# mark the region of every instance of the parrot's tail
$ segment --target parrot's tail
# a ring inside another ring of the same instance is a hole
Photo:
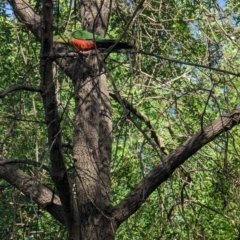
[[[107,49],[112,47],[113,45],[113,50],[126,49],[134,49],[132,48],[134,47],[129,44],[125,42],[118,42],[114,47],[115,42],[116,44],[116,40],[110,40],[107,39],[102,41],[97,41],[96,43],[96,47],[98,48],[102,48]]]

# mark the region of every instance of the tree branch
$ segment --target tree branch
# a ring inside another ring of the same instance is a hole
[[[39,15],[35,13],[35,12],[32,8],[27,1],[21,0],[8,0],[9,4],[11,5],[16,16],[19,17],[24,24],[36,37],[40,42],[41,38],[42,30],[41,27],[41,19]]]
[[[9,88],[4,90],[5,91],[0,92],[0,98],[2,98],[6,96],[7,94],[17,91],[21,90],[25,90],[35,92],[41,92],[41,88],[39,87],[35,87],[20,85],[16,85],[18,86],[13,86]]]
[[[5,160],[0,158],[0,166],[3,166],[7,164],[17,164],[15,163],[22,164],[20,163],[31,165],[37,167],[38,167],[45,170],[50,173],[50,169],[49,167],[45,165],[40,162],[33,161],[25,159],[13,159]]]
[[[41,18],[32,8],[28,2],[27,0],[8,0],[8,2],[12,7],[15,15],[20,18],[24,25],[33,33],[40,43],[41,43],[41,38],[43,30],[43,28]],[[77,76],[79,73],[79,69],[80,68],[76,67],[79,63],[79,59],[78,58],[74,60],[73,60],[72,56],[76,54],[70,54],[70,56],[68,56],[68,52],[66,46],[63,45],[65,44],[60,44],[56,42],[55,42],[53,47],[54,51],[55,52],[48,57],[53,56],[54,56],[54,60],[67,75],[73,80],[73,76]]]
[[[64,213],[63,210],[59,197],[53,193],[50,189],[45,186],[38,181],[37,178],[31,177],[25,173],[21,170],[14,166],[6,164],[5,165],[1,164],[0,167],[0,178],[4,179],[5,180],[13,186],[15,187],[23,193],[28,197],[30,198],[45,210],[51,214],[57,220],[64,225],[65,225]]]
[[[153,53],[142,51],[134,51],[134,50],[130,52],[133,53],[135,53],[142,54],[155,57],[156,58],[157,58],[177,63],[191,66],[203,68],[216,71],[216,72],[220,72],[226,74],[232,75],[235,76],[240,77],[240,73],[236,73],[222,69],[211,67],[212,66],[203,65],[196,63],[187,62],[172,58],[164,56],[163,56]]]
[[[136,116],[145,123],[150,130],[151,134],[151,136],[154,140],[157,145],[160,149],[165,155],[168,155],[168,152],[165,145],[164,145],[163,141],[159,135],[158,136],[157,132],[151,122],[149,118],[141,112],[125,99],[121,98],[121,100],[125,107]],[[108,94],[116,101],[121,104],[119,100],[120,95],[116,96],[116,94],[112,93]]]
[[[214,139],[223,132],[228,131],[238,124],[240,120],[240,108],[237,108],[229,113],[224,114],[214,121],[209,125],[192,137],[184,142],[182,145],[177,148],[170,154],[161,162],[147,175],[142,179],[128,195],[128,196],[116,206],[113,212],[113,214],[119,225],[124,221],[141,207],[148,197],[158,186],[169,178],[174,171],[178,167],[205,145]]]
[[[76,208],[74,204],[73,196],[71,187],[68,176],[66,167],[64,162],[64,158],[62,148],[61,128],[60,124],[61,120],[58,111],[58,107],[57,103],[55,85],[53,80],[52,59],[48,57],[51,56],[53,52],[53,4],[52,0],[43,0],[43,31],[42,36],[40,68],[41,78],[42,98],[44,108],[47,127],[47,131],[49,148],[50,159],[51,163],[51,177],[57,189],[65,214],[66,221],[67,227],[72,224],[74,213],[76,212]]]

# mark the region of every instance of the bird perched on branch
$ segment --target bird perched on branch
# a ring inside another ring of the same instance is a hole
[[[71,35],[70,39],[63,38],[59,39],[55,39],[55,42],[59,42],[60,43],[74,46],[74,48],[80,51],[86,51],[91,50],[96,48],[101,50],[102,49],[107,49],[113,47],[112,50],[128,49],[132,49],[133,47],[127,43],[125,42],[117,42],[117,40],[112,39],[104,38],[98,35],[82,30],[75,30]]]

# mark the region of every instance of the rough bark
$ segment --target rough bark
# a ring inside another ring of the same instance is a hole
[[[110,189],[110,165],[112,140],[111,135],[112,130],[111,117],[111,108],[107,86],[106,77],[102,72],[101,56],[93,50],[79,65],[80,69],[77,78],[73,80],[75,90],[76,110],[76,115],[74,129],[74,158],[75,164],[77,197],[80,219],[81,239],[114,239],[116,228],[115,219],[111,219],[109,214],[111,209],[109,193]],[[100,0],[90,1],[80,0],[83,29],[104,36],[106,32],[111,9],[111,0]]]
[[[86,0],[79,0],[80,8],[80,13],[82,20],[83,29],[99,35],[104,36],[107,30],[108,24],[109,19],[112,7],[114,1],[112,0],[90,0],[92,1]]]
[[[76,115],[74,129],[74,147],[73,145],[76,189],[76,198],[73,197],[62,152],[60,120],[58,114],[51,68],[52,60],[48,57],[53,55],[51,35],[47,32],[42,41],[42,82],[41,89],[46,117],[51,164],[51,176],[57,188],[62,207],[59,203],[59,199],[55,194],[53,200],[49,200],[52,192],[40,184],[35,182],[36,189],[33,193],[33,198],[38,204],[46,206],[46,210],[67,227],[70,239],[107,239],[112,240],[119,225],[140,208],[147,198],[160,184],[168,179],[174,171],[179,166],[202,147],[215,138],[221,133],[230,129],[240,122],[240,112],[239,107],[229,114],[225,114],[191,138],[166,157],[164,161],[159,163],[129,194],[126,198],[115,207],[111,206],[109,198],[110,182],[110,164],[112,139],[111,134],[112,129],[111,120],[111,110],[107,87],[106,77],[102,72],[101,57],[93,51],[81,59],[64,58],[60,59],[54,59],[65,72],[73,81],[75,93],[76,109]],[[90,1],[80,0],[83,23],[83,29],[102,35],[106,33],[111,8],[112,0],[94,0]],[[33,10],[25,0],[9,0],[16,14],[40,41],[43,30],[40,26],[40,17]],[[0,166],[0,176],[27,195],[32,194],[31,188],[32,184],[29,176],[25,176],[20,170],[13,170],[12,166]],[[66,49],[62,45],[55,44],[54,49],[55,53],[64,53]],[[57,214],[57,209],[61,209],[61,214]],[[46,8],[50,2],[46,0]],[[45,21],[49,17],[45,16]]]
[[[48,188],[39,182],[37,178],[31,177],[16,167],[12,165],[6,164],[0,164],[0,177],[8,182],[13,186],[30,198],[39,205],[42,209],[47,211],[57,220],[61,223],[65,225],[65,219],[63,209],[59,197],[53,192]]]
[[[76,110],[76,116],[74,128],[74,156],[76,176],[77,197],[79,209],[82,235],[82,239],[113,239],[105,235],[104,224],[109,225],[109,221],[108,212],[111,207],[109,195],[110,185],[110,169],[111,147],[112,142],[111,135],[112,128],[111,125],[111,111],[105,75],[100,72],[101,68],[97,56],[92,52],[81,66],[82,70],[78,80],[74,84],[75,88]],[[112,226],[116,225],[112,222]],[[112,237],[115,233],[111,233]],[[86,234],[90,234],[87,238]]]

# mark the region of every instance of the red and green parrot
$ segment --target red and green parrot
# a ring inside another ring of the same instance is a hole
[[[86,51],[91,50],[96,48],[99,49],[107,49],[114,45],[117,41],[113,39],[109,39],[101,37],[101,36],[82,30],[75,30],[71,35],[70,39],[67,40],[63,39],[59,39],[55,41],[58,42],[65,44],[71,44],[76,49],[80,51]],[[133,47],[127,43],[125,42],[119,42],[114,46],[113,50],[126,49],[132,49]]]

